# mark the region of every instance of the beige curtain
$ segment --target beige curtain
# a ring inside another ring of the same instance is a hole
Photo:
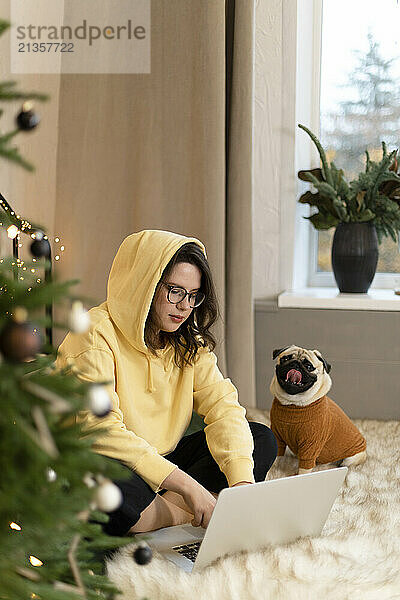
[[[227,4],[228,9],[227,13],[228,49],[230,35],[232,39],[231,59],[227,56],[228,72],[227,151],[226,230],[225,250],[226,254],[226,323],[225,334],[228,371],[239,390],[241,403],[247,406],[255,406],[255,358],[252,271],[252,195],[253,121],[254,53],[255,12],[252,0],[236,0]],[[229,78],[229,60],[231,64],[231,75]]]
[[[81,279],[76,291],[92,298],[92,306],[104,300],[109,269],[117,248],[126,235],[145,228],[165,229],[200,238],[205,243],[216,282],[223,319],[217,334],[220,341],[217,351],[221,368],[239,389],[241,403],[250,406],[255,404],[251,258],[253,31],[254,8],[252,0],[237,0],[228,4],[223,0],[151,0],[151,74],[126,75],[16,76],[22,85],[51,93],[50,103],[39,108],[43,118],[41,127],[31,138],[33,146],[26,146],[27,154],[38,166],[36,175],[28,175],[12,167],[11,183],[7,186],[8,199],[23,215],[44,224],[52,235],[58,234],[66,248],[55,267],[59,279]],[[234,32],[232,48],[231,93],[226,96],[227,55],[225,51],[230,32]],[[234,24],[226,33],[229,17],[227,7]],[[64,333],[55,333],[56,344]],[[1,0],[3,9],[8,2]]]

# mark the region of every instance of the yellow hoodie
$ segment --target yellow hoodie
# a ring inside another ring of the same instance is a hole
[[[245,409],[238,403],[237,390],[229,379],[225,379],[217,367],[216,356],[206,348],[200,349],[193,365],[180,368],[174,363],[174,348],[169,344],[157,352],[157,357],[151,354],[144,341],[144,328],[156,286],[166,265],[181,246],[189,242],[196,242],[206,255],[204,246],[196,239],[164,231],[148,230],[129,235],[121,245],[113,262],[108,281],[107,300],[89,311],[91,322],[89,330],[83,334],[69,333],[59,347],[56,365],[60,367],[71,365],[80,379],[91,382],[110,381],[108,388],[112,403],[112,410],[105,418],[97,418],[89,411],[80,413],[80,421],[87,432],[102,428],[108,430],[97,436],[93,448],[96,452],[120,460],[141,476],[157,492],[162,482],[177,467],[162,456],[173,451],[186,430],[190,421],[193,409],[204,418],[206,439],[211,453],[231,486],[240,481],[253,481],[253,441],[249,426],[245,418]]]

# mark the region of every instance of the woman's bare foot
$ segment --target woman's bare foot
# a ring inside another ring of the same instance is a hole
[[[190,523],[194,515],[165,498],[166,494],[171,492],[166,492],[162,497],[158,493],[156,497],[150,505],[144,509],[137,523],[129,530],[128,534],[142,533],[152,531],[166,527]],[[182,497],[183,504],[184,502]]]

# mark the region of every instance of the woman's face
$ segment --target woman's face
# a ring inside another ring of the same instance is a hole
[[[157,292],[154,305],[155,316],[157,325],[161,331],[170,332],[175,332],[180,326],[190,315],[193,310],[189,305],[189,300],[187,295],[182,301],[177,304],[170,303],[167,298],[168,294],[168,287],[161,283]],[[188,292],[194,292],[199,290],[201,285],[201,271],[197,266],[183,262],[175,265],[169,276],[165,278],[165,284],[183,288]]]

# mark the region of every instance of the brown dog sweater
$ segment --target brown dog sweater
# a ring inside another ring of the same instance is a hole
[[[278,442],[278,456],[284,455],[286,444],[299,459],[299,468],[310,469],[318,463],[324,464],[337,461],[354,455],[366,449],[366,440],[349,418],[337,404],[326,395],[305,407],[300,407],[293,405],[283,405],[275,397],[271,409],[271,428]]]

